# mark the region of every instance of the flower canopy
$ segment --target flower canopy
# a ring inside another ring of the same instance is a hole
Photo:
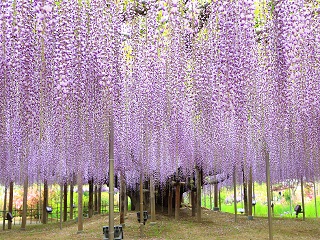
[[[115,171],[124,173],[128,183],[133,185],[139,180],[141,170],[146,176],[153,174],[158,182],[162,183],[179,168],[186,174],[191,173],[195,166],[200,166],[205,174],[216,172],[231,173],[235,165],[246,172],[252,167],[255,181],[263,181],[265,174],[265,164],[261,149],[266,148],[270,152],[271,176],[273,181],[304,177],[310,180],[319,177],[320,171],[320,5],[319,1],[295,0],[272,1],[266,0],[237,0],[219,1],[181,0],[163,1],[143,0],[139,1],[69,0],[47,1],[7,0],[0,3],[0,184],[7,184],[11,181],[21,184],[27,175],[30,182],[59,182],[71,180],[74,174],[81,169],[84,173],[84,179],[94,178],[96,182],[103,182],[108,178],[109,118],[114,118],[115,144]]]

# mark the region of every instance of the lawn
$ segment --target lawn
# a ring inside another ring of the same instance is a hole
[[[258,217],[251,221],[247,220],[244,215],[238,215],[238,222],[234,223],[234,215],[229,213],[215,212],[208,210],[203,210],[202,215],[203,221],[200,223],[196,222],[196,218],[191,216],[191,211],[187,208],[181,208],[181,219],[177,221],[173,217],[169,217],[165,214],[158,214],[156,225],[151,225],[148,221],[144,228],[145,235],[143,239],[185,239],[183,240],[192,239],[240,239],[253,240],[268,239],[268,223],[267,218]],[[98,239],[103,239],[102,226],[108,225],[108,215],[96,215],[90,219],[86,218],[84,222],[84,232],[77,234],[77,223],[73,220],[63,223],[63,227],[60,231],[60,223],[50,223],[46,225],[27,225],[26,231],[21,231],[18,226],[14,226],[12,230],[0,231],[0,239],[8,239],[12,240],[17,239],[47,240]],[[273,218],[274,239],[298,239],[319,239],[320,233],[320,219],[307,219],[303,221],[299,218]],[[138,225],[135,212],[129,212],[126,219],[126,225],[124,229],[124,239],[140,239],[139,223]],[[116,225],[119,221],[119,216],[116,215]]]

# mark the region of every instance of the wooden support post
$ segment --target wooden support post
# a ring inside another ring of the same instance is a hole
[[[144,213],[143,204],[143,174],[141,171],[140,180],[140,207],[139,212],[140,210],[140,237],[143,238],[144,236],[144,232],[143,234],[144,228],[144,216],[143,211]]]
[[[47,224],[48,216],[48,215],[46,207],[48,206],[48,185],[47,180],[44,180],[44,188],[43,199],[42,218],[42,222],[43,224]]]
[[[201,208],[201,175],[200,170],[197,166],[196,169],[196,173],[197,189],[196,187],[197,195],[197,222],[201,222],[201,211],[202,213]]]
[[[219,198],[218,183],[216,182],[212,185],[214,185],[214,209],[212,210],[217,211],[219,211],[218,200],[219,202]]]
[[[94,212],[97,213],[97,197],[98,195],[97,186],[95,183],[94,188]]]
[[[11,180],[10,184],[9,197],[9,207],[8,211],[12,214],[13,212],[13,183]],[[8,229],[12,229],[12,222],[10,221],[8,221]]]
[[[315,210],[316,218],[318,218],[317,204],[317,200],[316,187],[316,181],[314,181],[314,190],[313,188],[314,192],[314,196]]]
[[[120,224],[124,225],[125,223],[125,200],[126,196],[125,183],[124,174],[121,170],[120,177]]]
[[[63,213],[62,207],[63,203],[63,194],[64,192],[63,187],[64,189],[63,185],[64,186],[62,182],[60,185],[60,210],[59,208],[60,214],[60,230],[62,230],[62,227]]]
[[[234,192],[234,208],[235,222],[237,222],[237,197],[236,182],[236,166],[234,166],[233,174],[233,178]]]
[[[101,196],[102,185],[99,184],[98,189],[98,200],[97,198],[98,204],[98,205],[97,209],[98,207],[97,211],[98,209],[98,214],[101,214],[101,208],[102,194]]]
[[[248,187],[248,220],[253,220],[252,211],[252,167],[250,166],[249,174]]]
[[[82,173],[79,169],[78,172],[77,178],[78,192],[78,233],[82,233],[83,229],[83,184]]]
[[[28,176],[26,176],[24,181],[24,185],[23,187],[24,191],[23,196],[23,204],[22,215],[22,219],[21,230],[25,230],[26,229],[27,215],[27,204],[28,188]]]
[[[74,212],[73,203],[74,205],[73,200],[74,188],[74,184],[73,181],[72,179],[70,186],[70,192],[69,207],[70,211],[69,216],[70,214],[70,220],[74,219],[73,218],[73,210]]]
[[[253,199],[255,202],[254,206],[253,204],[253,208],[254,210],[253,215],[256,216],[256,210],[255,206],[256,206],[255,194],[254,181],[252,183],[253,193],[253,197],[254,195]],[[290,208],[291,210],[291,207]]]
[[[207,208],[206,201],[206,194],[204,190],[204,188],[202,192],[203,196],[204,204],[204,208]]]
[[[179,220],[180,216],[180,203],[181,205],[180,198],[180,188],[181,184],[179,183],[174,184],[176,185],[176,189],[175,204],[175,220]]]
[[[64,184],[63,189],[63,204],[64,208],[63,213],[63,221],[65,222],[67,221],[68,209],[68,203],[67,199],[68,191],[68,185],[67,180]]]
[[[7,186],[5,186],[4,202],[3,207],[3,230],[5,230],[5,226],[6,212],[7,197]]]
[[[93,201],[93,191],[94,189],[93,178],[91,178],[88,183],[89,183],[89,195],[88,210],[88,216],[90,219],[93,215],[94,210],[93,207],[94,207],[93,204],[94,206]]]
[[[172,190],[171,186],[169,186],[168,199],[168,215],[171,216],[172,216]]]
[[[221,211],[221,189],[219,189],[219,211]]]
[[[156,217],[155,204],[156,206],[155,197],[154,180],[152,174],[150,177],[150,193],[151,209],[151,222],[154,223],[156,222]]]
[[[301,191],[302,205],[303,220],[304,222],[305,218],[305,209],[304,196],[304,192],[303,183],[304,185],[303,180],[303,176],[301,176]]]
[[[212,184],[208,185],[210,186],[210,210],[212,210]]]
[[[109,120],[109,131],[110,129],[109,136],[109,240],[114,240],[114,129],[113,116],[113,112]]]
[[[192,216],[192,217],[196,216],[196,204],[197,206],[196,201],[196,193],[192,188],[190,195],[191,193],[191,202],[192,214],[191,212]]]
[[[248,201],[247,186],[247,180],[245,176],[244,170],[244,166],[242,169],[243,179],[243,193],[244,199],[243,197],[244,209],[244,213],[247,217],[248,215]]]
[[[269,235],[269,240],[272,240],[273,238],[272,218],[271,205],[271,194],[270,173],[270,166],[269,157],[269,153],[265,148],[264,151],[266,166],[266,179],[267,193],[268,211],[268,217]]]

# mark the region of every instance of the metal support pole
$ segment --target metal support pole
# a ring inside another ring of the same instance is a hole
[[[81,233],[83,230],[83,185],[82,172],[80,171],[78,171],[77,179],[78,189],[78,229],[77,233]]]
[[[248,220],[253,220],[252,211],[252,166],[250,166],[249,174],[248,187]]]
[[[3,230],[5,230],[5,225],[6,211],[7,196],[7,186],[5,186],[4,202],[3,209]],[[9,223],[9,220],[8,221]]]
[[[180,183],[176,183],[176,189],[175,204],[175,220],[179,220],[180,210]]]
[[[63,186],[64,186],[62,182],[60,185],[60,230],[62,230],[62,224],[63,214],[62,210],[63,200]]]
[[[304,195],[303,180],[303,176],[301,176],[301,193],[302,203],[302,207],[303,213],[302,211],[303,215],[303,222],[305,219],[305,208],[304,199]]]
[[[140,180],[140,210],[139,208],[140,212],[140,237],[143,238],[143,231],[144,223],[143,206],[143,174],[141,171]]]
[[[197,222],[201,222],[201,176],[200,171],[198,167],[196,167],[197,186],[196,190],[197,192]]]
[[[28,188],[28,177],[27,175],[24,181],[24,183],[23,190],[24,188],[23,198],[23,202],[22,217],[21,230],[25,230],[26,229],[27,215],[27,204]]]
[[[11,180],[10,184],[9,197],[9,207],[8,211],[12,213],[10,214],[13,214],[13,183]],[[8,223],[8,229],[11,229],[12,227],[12,223],[10,220]]]
[[[234,193],[234,208],[235,222],[237,222],[237,197],[236,182],[236,166],[234,166],[233,177]]]
[[[156,217],[155,214],[156,216],[155,205],[155,198],[154,181],[153,176],[150,176],[150,193],[151,209],[151,222],[155,223],[154,222],[156,221]]]
[[[114,131],[113,114],[110,118],[109,123],[110,132],[109,133],[109,240],[113,240],[114,238]]]
[[[314,195],[315,209],[316,218],[318,218],[317,205],[317,201],[316,197],[317,199],[316,188],[316,181],[314,181]]]
[[[269,240],[272,240],[273,238],[272,220],[271,204],[270,181],[270,172],[269,153],[265,148],[265,153],[266,171],[266,178],[267,192],[268,210],[268,216],[269,234]]]

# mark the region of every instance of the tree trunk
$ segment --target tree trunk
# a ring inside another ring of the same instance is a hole
[[[89,184],[89,196],[88,211],[88,216],[90,219],[93,215],[93,178],[88,182]]]
[[[8,211],[11,213],[13,213],[13,182],[10,182],[10,186],[9,197],[9,207]],[[12,227],[12,223],[10,220],[8,223],[8,229],[11,229]]]
[[[67,220],[68,204],[67,200],[68,190],[68,185],[66,181],[64,184],[63,190],[64,190],[63,204],[64,208],[63,215],[63,221],[66,222]]]
[[[47,211],[48,201],[48,187],[47,180],[44,180],[44,189],[43,198],[42,215],[42,222],[43,224],[47,224],[48,215]]]
[[[26,229],[27,213],[27,204],[28,188],[28,178],[26,175],[26,180],[25,178],[23,189],[24,189],[23,198],[23,204],[22,215],[22,219],[21,230],[25,230]]]

